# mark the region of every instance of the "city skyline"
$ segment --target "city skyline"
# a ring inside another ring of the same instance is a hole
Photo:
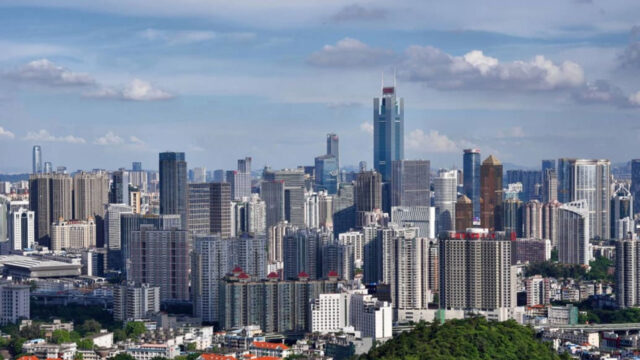
[[[252,155],[256,170],[265,165],[283,169],[312,163],[315,156],[324,153],[324,134],[335,133],[341,138],[340,165],[373,164],[371,100],[380,94],[382,72],[389,87],[396,71],[398,94],[405,99],[405,159],[429,159],[435,168],[462,166],[461,151],[467,148],[479,148],[484,156],[494,154],[504,163],[536,168],[542,158],[608,158],[615,164],[636,157],[627,144],[640,138],[636,123],[640,94],[634,77],[640,70],[638,28],[633,13],[639,5],[622,2],[571,1],[497,5],[489,16],[484,5],[467,2],[462,13],[459,6],[401,1],[392,7],[383,2],[310,2],[305,6],[280,0],[267,7],[251,1],[217,6],[209,2],[193,1],[184,6],[162,3],[149,6],[111,1],[100,5],[71,0],[57,5],[42,1],[8,2],[0,5],[4,37],[0,44],[0,171],[6,173],[30,172],[33,145],[42,145],[42,160],[71,169],[92,169],[94,163],[109,169],[125,168],[132,160],[154,165],[156,154],[165,150],[186,152],[191,166],[232,169],[236,159]],[[521,11],[530,14],[522,20]]]

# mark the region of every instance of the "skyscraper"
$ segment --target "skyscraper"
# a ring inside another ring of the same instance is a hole
[[[59,219],[72,219],[73,215],[72,196],[72,181],[71,177],[65,174],[58,174],[49,173],[45,174],[32,174],[29,179],[29,209],[35,212],[35,238],[41,246],[50,246],[51,224]]]
[[[391,164],[393,160],[404,160],[404,99],[396,99],[396,87],[382,87],[382,98],[374,98],[373,109],[374,137],[373,151],[374,153],[374,169],[381,174],[383,183],[391,181]]]
[[[44,166],[43,171],[45,173],[49,173],[53,172],[53,170],[52,163],[47,161],[48,162],[44,162]]]
[[[503,201],[503,229],[508,237],[514,234],[518,237],[522,237],[523,219],[523,202],[516,198],[511,198]]]
[[[382,205],[381,175],[375,171],[359,172],[356,182],[355,189],[355,202],[357,222],[359,224],[361,213],[371,211],[375,209],[380,209]]]
[[[587,200],[582,200],[565,204],[559,207],[558,212],[558,254],[559,262],[566,264],[571,264],[588,265],[589,261],[589,239],[590,217]]]
[[[630,190],[633,197],[633,207],[635,212],[639,212],[637,211],[640,210],[640,159],[632,159],[631,162],[631,188]]]
[[[333,155],[327,154],[315,158],[315,182],[317,191],[324,190],[330,194],[334,194],[337,192],[337,188],[339,176],[338,159]]]
[[[566,203],[572,201],[571,189],[570,162],[576,159],[564,158],[559,158],[557,164],[557,187],[558,201],[562,203]]]
[[[548,159],[546,160],[542,160],[541,163],[541,170],[542,174],[544,174],[546,170],[556,170],[556,160],[552,159]]]
[[[33,248],[35,237],[34,232],[35,212],[24,208],[20,208],[10,212],[8,222],[10,246],[11,250],[21,250],[29,248]]]
[[[480,169],[481,161],[479,149],[465,149],[463,157],[463,184],[464,194],[471,200],[473,208],[473,217],[479,219],[481,214],[480,189]]]
[[[498,159],[491,155],[483,161],[480,172],[482,205],[481,210],[481,223],[482,227],[492,230],[502,230],[502,179],[503,169],[502,165]]]
[[[262,181],[260,189],[260,197],[264,200],[266,208],[266,223],[267,229],[275,225],[279,222],[285,219],[285,185],[283,180],[279,180],[277,181]]]
[[[391,195],[391,206],[430,206],[430,162],[427,160],[398,160],[392,162]]]
[[[187,165],[184,152],[164,152],[159,154],[159,174],[160,214],[180,214],[183,229],[187,228]]]
[[[43,168],[42,167],[42,161],[41,146],[39,145],[35,145],[34,147],[33,145],[32,156],[32,172],[33,174],[42,173]]]
[[[618,305],[623,308],[636,306],[640,305],[640,277],[639,279],[640,269],[638,259],[640,259],[640,245],[637,239],[616,240],[616,258],[615,281],[615,297]]]
[[[609,160],[599,160],[573,159],[569,161],[570,171],[570,191],[571,201],[586,200],[589,213],[589,239],[598,238],[607,240],[610,236],[610,190],[610,164]]]
[[[112,177],[111,188],[109,198],[109,203],[120,204],[129,204],[129,172],[125,170],[121,169],[113,172]]]
[[[340,168],[340,164],[339,159],[340,161],[339,152],[339,138],[337,134],[333,133],[329,133],[328,135],[327,133],[327,149],[326,154],[334,156],[336,159],[337,168],[339,169]]]
[[[251,193],[252,180],[251,173],[251,169],[252,157],[246,157],[243,159],[238,159],[237,164],[237,174],[235,175],[236,181],[234,190],[232,196],[233,200],[241,200],[250,197]]]
[[[457,171],[454,170],[450,171],[440,171],[438,175],[434,180],[434,205],[436,209],[436,227],[438,232],[454,230],[456,217],[455,211],[455,207],[457,199]]]
[[[542,201],[545,203],[552,202],[558,199],[558,182],[557,173],[555,169],[545,169],[542,174]]]
[[[459,232],[463,232],[467,229],[473,227],[473,205],[470,199],[466,195],[462,195],[457,199],[456,206],[456,219],[455,230]]]
[[[230,184],[226,183],[193,183],[188,186],[189,190],[188,213],[188,225],[187,229],[192,232],[200,234],[218,234],[224,239],[231,237],[231,197]]]
[[[108,203],[109,191],[109,178],[107,174],[103,172],[90,173],[80,172],[73,175],[73,201],[74,215],[73,219],[80,220],[85,220],[91,217],[99,217],[103,218],[105,209],[104,205]]]

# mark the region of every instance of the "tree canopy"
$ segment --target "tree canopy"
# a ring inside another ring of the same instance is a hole
[[[436,323],[429,324],[423,323],[418,324],[412,331],[403,333],[391,339],[382,345],[374,348],[367,354],[359,356],[358,360],[399,359],[417,360],[422,359],[524,359],[563,359],[549,345],[536,340],[534,332],[531,328],[522,326],[511,320],[504,322],[490,322],[483,318],[477,317],[463,320],[452,320],[440,325]]]

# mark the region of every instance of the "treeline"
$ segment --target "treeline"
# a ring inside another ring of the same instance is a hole
[[[567,355],[559,355],[547,344],[536,340],[533,329],[518,324],[512,320],[504,322],[492,322],[480,317],[468,319],[448,321],[441,325],[434,323],[430,324],[420,323],[412,331],[403,333],[367,353],[355,359],[364,360],[407,359],[411,360],[426,359],[540,359],[568,359]]]
[[[578,280],[590,280],[613,281],[613,274],[610,273],[609,269],[613,266],[613,262],[609,259],[604,257],[597,257],[595,260],[590,262],[591,270],[587,272],[587,269],[579,265],[571,264],[565,264],[549,261],[528,264],[525,270],[525,276],[529,276],[540,275],[544,277],[563,278],[572,278]]]

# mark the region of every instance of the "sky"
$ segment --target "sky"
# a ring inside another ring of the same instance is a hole
[[[372,163],[373,98],[380,95],[382,82],[391,86],[396,73],[397,94],[405,99],[405,158],[431,160],[433,168],[461,166],[463,148],[480,148],[483,158],[492,153],[505,163],[538,168],[541,159],[564,157],[607,158],[617,163],[640,157],[640,26],[640,2],[625,0],[486,1],[464,0],[441,1],[233,0],[139,0],[133,1],[39,0],[0,1],[0,173],[30,172],[32,145],[41,145],[44,160],[71,170],[130,168],[131,161],[141,161],[146,169],[156,169],[160,151],[185,151],[189,167],[234,169],[237,159],[252,156],[254,170],[267,165],[278,168],[313,164],[313,158],[324,153],[327,132],[339,134],[341,165],[355,165],[362,160]]]

